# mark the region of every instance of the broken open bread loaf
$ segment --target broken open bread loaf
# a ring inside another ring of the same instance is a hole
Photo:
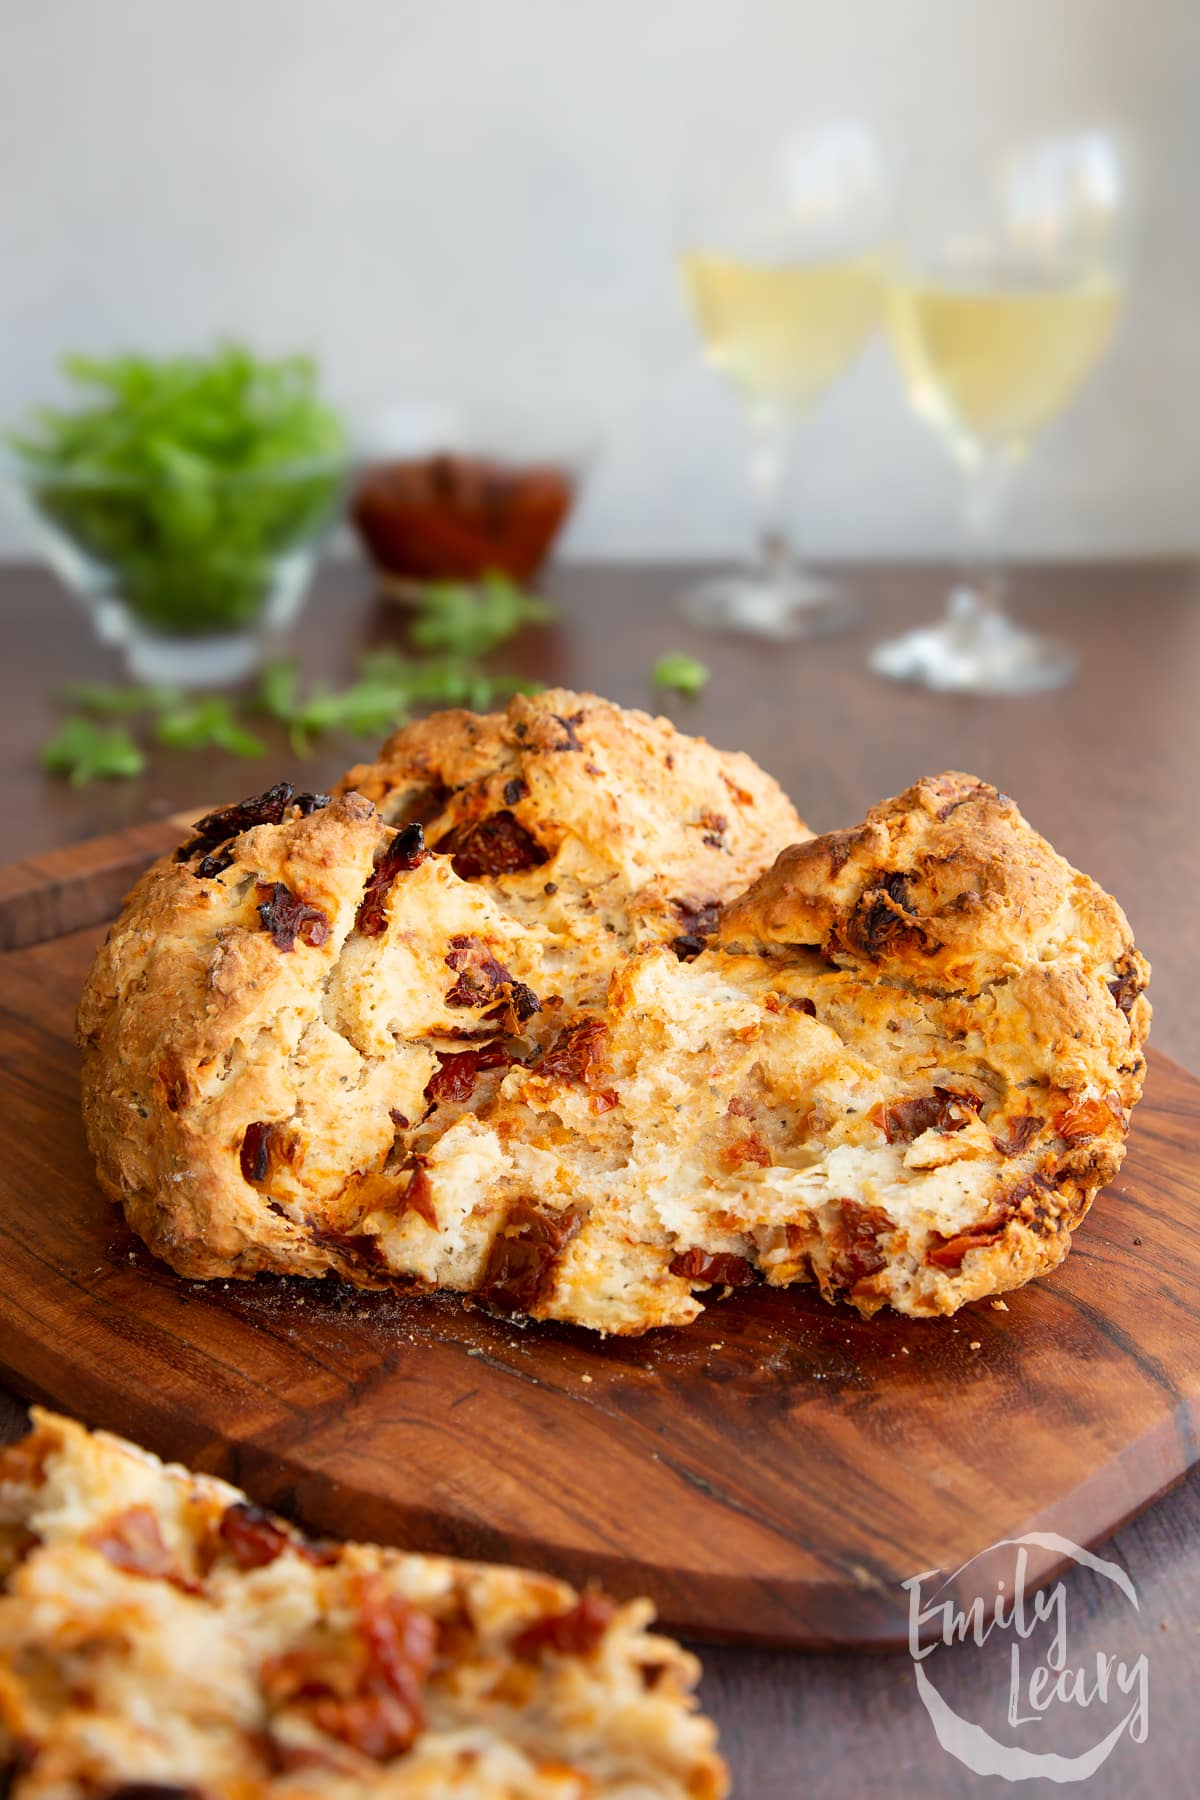
[[[0,1781],[15,1800],[134,1796],[147,1800],[441,1800],[442,1795],[487,1800],[719,1800],[726,1783],[711,1723],[693,1709],[698,1663],[671,1640],[648,1633],[649,1602],[615,1604],[545,1576],[360,1544],[313,1543],[222,1481],[164,1464],[129,1443],[39,1410],[30,1436],[0,1453]]]
[[[85,1113],[102,1183],[152,1249],[188,1276],[335,1272],[356,1283],[464,1291],[511,1310],[626,1334],[694,1318],[706,1289],[815,1280],[827,1298],[918,1314],[945,1313],[1057,1266],[1097,1189],[1116,1172],[1144,1071],[1147,972],[1118,905],[1053,851],[1003,795],[965,774],[924,780],[850,830],[809,838],[780,792],[754,765],[592,698],[554,692],[487,719],[448,713],[404,730],[332,800],[278,790],[203,822],[195,839],[139,883],[95,964],[81,1005]]]

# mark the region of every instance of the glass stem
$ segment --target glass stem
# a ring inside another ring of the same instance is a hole
[[[1002,578],[996,551],[996,527],[1013,473],[1013,460],[1001,452],[982,452],[967,468],[964,495],[964,579],[951,595],[951,617],[965,631],[979,628],[986,614],[1002,610]]]
[[[750,470],[759,561],[768,580],[782,584],[795,569],[795,557],[785,522],[786,508],[785,480],[788,446],[788,420],[784,409],[776,405],[761,403],[752,408]]]

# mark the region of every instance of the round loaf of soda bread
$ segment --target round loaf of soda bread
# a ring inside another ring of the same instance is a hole
[[[750,762],[592,697],[555,691],[486,718],[450,712],[406,728],[328,798],[278,789],[202,821],[193,840],[139,883],[94,965],[80,1010],[85,1117],[102,1184],[152,1249],[189,1277],[334,1272],[357,1284],[465,1291],[505,1310],[626,1334],[694,1318],[705,1296],[751,1282],[815,1282],[828,1299],[928,1316],[1014,1287],[1058,1265],[1097,1190],[1116,1173],[1144,1073],[1148,971],[1117,903],[1063,860],[992,787],[961,773],[924,779],[851,829],[810,838],[777,786]]]

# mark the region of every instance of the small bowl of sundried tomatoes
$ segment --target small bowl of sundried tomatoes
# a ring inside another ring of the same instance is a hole
[[[350,500],[350,517],[386,592],[402,601],[415,598],[431,583],[449,581],[474,583],[498,574],[523,587],[536,581],[576,503],[588,458],[586,453],[507,450],[500,434],[469,430],[450,415],[441,415],[424,429],[424,447],[403,449],[369,456],[356,481]]]

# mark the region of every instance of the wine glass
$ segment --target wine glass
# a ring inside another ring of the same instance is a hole
[[[887,279],[887,321],[912,408],[936,430],[963,473],[968,574],[953,591],[944,621],[875,646],[869,660],[878,673],[945,691],[1014,694],[1059,688],[1072,677],[1076,659],[1067,647],[1019,628],[1003,610],[993,562],[997,515],[1011,478],[1042,428],[1067,405],[1109,342],[1122,294],[1122,242],[1128,209],[1128,159],[1114,131],[1095,129],[1028,140],[1006,148],[982,141],[941,145],[915,172],[900,211],[897,246]]]
[[[683,595],[680,609],[696,625],[787,638],[827,632],[853,622],[859,610],[845,594],[799,569],[786,526],[785,470],[793,428],[857,356],[880,319],[882,256],[886,209],[881,159],[871,130],[854,118],[804,124],[764,115],[714,123],[695,133],[682,184],[678,239],[681,275],[708,361],[732,380],[744,400],[751,436],[750,472],[757,513],[759,559],[756,567],[706,580]]]

